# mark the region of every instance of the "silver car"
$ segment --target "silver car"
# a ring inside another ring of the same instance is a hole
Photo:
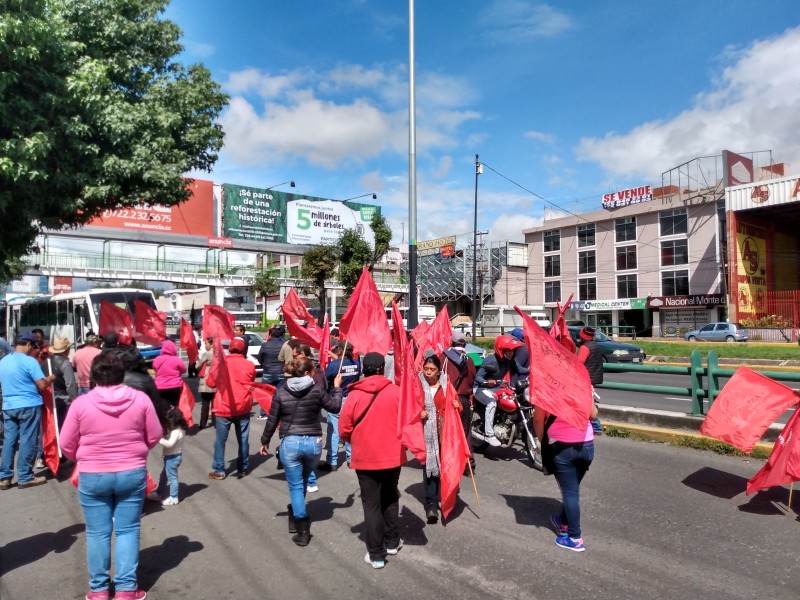
[[[731,342],[746,342],[748,339],[747,331],[738,323],[718,322],[714,323],[710,323],[697,330],[693,330],[686,333],[684,337],[688,341]]]

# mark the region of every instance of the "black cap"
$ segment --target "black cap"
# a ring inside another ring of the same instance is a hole
[[[363,369],[368,370],[376,371],[385,366],[385,360],[383,355],[377,352],[369,352],[363,357],[362,361]]]

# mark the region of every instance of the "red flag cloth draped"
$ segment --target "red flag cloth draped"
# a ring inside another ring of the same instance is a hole
[[[193,427],[195,423],[194,424],[192,413],[195,403],[195,397],[191,390],[186,382],[184,382],[177,407],[179,409],[187,423],[187,427]]]
[[[423,340],[420,346],[417,358],[419,362],[427,349],[432,349],[437,356],[450,346],[452,338],[453,332],[447,307],[445,306],[438,314],[430,326],[425,333]]]
[[[581,431],[586,428],[592,405],[592,387],[588,373],[585,367],[578,359],[575,353],[568,350],[547,333],[527,314],[515,307],[522,318],[525,341],[530,354],[530,380],[531,400],[533,404],[551,414],[555,415]]]
[[[385,355],[392,344],[385,308],[372,278],[367,268],[365,267],[349,301],[347,309],[338,325],[343,337],[347,339],[361,355],[374,351]]]
[[[322,331],[316,322],[315,318],[308,311],[305,305],[299,297],[294,288],[290,288],[288,293],[281,308],[282,313],[288,329],[291,336],[298,339],[313,348],[318,348],[322,340]],[[306,322],[306,326],[301,325],[301,321]]]
[[[569,306],[572,299],[572,294],[563,306],[557,303],[559,314],[550,329],[550,335],[555,338],[559,338],[560,343],[570,352],[575,353],[576,351],[576,345],[570,334],[567,324],[564,318],[564,313],[567,307]]]
[[[119,343],[125,345],[130,345],[133,341],[133,328],[131,316],[128,310],[121,308],[110,302],[106,301],[101,301],[100,306],[99,334],[101,337],[107,334],[112,333],[117,334]]]
[[[428,330],[432,326],[426,321],[421,321],[411,332],[411,337],[418,346],[423,342]]]
[[[190,363],[197,363],[199,356],[199,350],[197,344],[197,342],[190,324],[185,319],[181,319],[180,332],[180,346],[186,351],[188,359]]]
[[[699,430],[701,434],[727,443],[749,454],[755,445],[770,425],[784,412],[800,399],[795,391],[784,385],[746,367],[738,369],[723,388],[720,394],[714,402]]]
[[[392,332],[394,363],[394,370],[395,384],[400,385],[402,375],[404,366],[403,361],[408,343],[407,333],[403,325],[402,317],[396,303],[393,299],[392,306]]]
[[[263,410],[265,414],[269,414],[275,390],[275,386],[265,383],[253,383],[253,396]]]
[[[47,386],[41,393],[43,399],[42,420],[42,435],[43,455],[44,461],[49,470],[56,476],[59,464],[60,452],[58,445],[57,432],[57,422],[51,386]]]
[[[216,388],[216,392],[213,403],[215,409],[224,402],[228,404],[231,409],[233,408],[233,389],[231,380],[227,365],[227,358],[220,338],[214,336],[214,356],[206,380],[207,384],[212,387]]]
[[[440,448],[440,494],[443,518],[446,518],[455,506],[459,485],[468,459],[470,454],[460,416],[459,409],[455,409],[454,402],[460,406],[458,395],[449,381],[447,385],[444,417],[442,426]]]
[[[400,387],[400,398],[398,410],[398,423],[397,434],[402,446],[407,449],[424,465],[426,457],[426,449],[422,422],[420,414],[424,407],[424,395],[417,371],[414,367],[413,349],[409,343],[402,356],[396,358],[396,365],[402,362],[402,373]]]
[[[800,480],[800,443],[797,443],[797,439],[800,434],[800,406],[798,406],[781,433],[766,464],[753,478],[748,481],[746,492],[747,495],[768,487],[785,485]]]
[[[145,302],[141,300],[136,300],[134,304],[135,310],[135,318],[134,322],[136,339],[143,343],[156,346],[161,344],[166,338],[166,314],[156,310],[151,307]]]
[[[203,310],[203,331],[204,337],[213,337],[215,340],[220,339],[231,339],[234,337],[233,333],[234,317],[221,306],[205,304]]]
[[[329,351],[331,346],[330,339],[330,324],[328,315],[326,314],[324,322],[324,326],[321,335],[319,346],[319,362],[322,373],[324,373],[327,366],[330,361]]]

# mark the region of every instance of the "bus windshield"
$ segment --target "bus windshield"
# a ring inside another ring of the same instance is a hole
[[[135,301],[138,300],[144,301],[147,305],[154,309],[156,308],[152,293],[144,290],[140,292],[126,291],[94,291],[89,294],[94,314],[99,317],[100,313],[100,303],[105,301],[127,310],[133,315],[135,314]]]

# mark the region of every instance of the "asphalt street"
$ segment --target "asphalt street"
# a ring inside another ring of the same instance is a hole
[[[745,498],[745,483],[764,462],[650,443],[603,437],[597,440],[596,459],[582,486],[583,534],[588,551],[579,555],[556,546],[548,518],[560,505],[556,481],[529,468],[519,450],[492,450],[491,456],[476,456],[480,507],[468,478],[463,480],[459,503],[447,526],[425,524],[420,466],[411,462],[401,474],[401,527],[406,546],[378,572],[365,565],[362,514],[356,475],[347,468],[320,476],[320,492],[308,496],[313,538],[305,549],[292,544],[286,525],[287,487],[273,457],[255,457],[253,473],[245,479],[208,480],[214,433],[206,429],[187,439],[181,474],[181,503],[173,508],[147,502],[142,522],[139,581],[153,599],[282,598],[537,598],[558,599],[675,598],[741,599],[800,596],[800,564],[796,547],[800,532],[800,498],[796,493],[792,510],[787,510],[789,488],[778,488]],[[75,488],[68,482],[68,471],[46,485],[25,490],[0,491],[0,596],[4,600],[44,598],[82,598],[87,589],[84,524]],[[263,423],[252,419],[250,453],[255,453]],[[150,459],[151,473],[157,478],[162,460],[155,454]],[[235,443],[231,438],[226,459],[233,459]]]

